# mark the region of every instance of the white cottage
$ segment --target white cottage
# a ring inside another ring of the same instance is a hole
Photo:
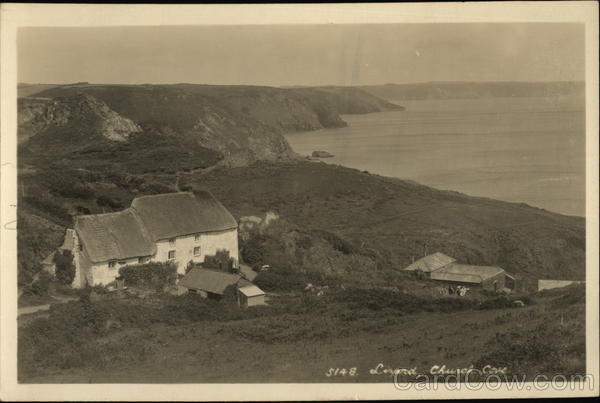
[[[237,222],[225,207],[208,192],[182,192],[138,197],[134,199],[130,208],[119,212],[103,214],[76,216],[75,220],[74,243],[75,247],[73,251],[76,274],[73,287],[82,287],[86,284],[95,285],[105,285],[115,280],[118,276],[120,267],[130,264],[173,261],[177,264],[179,274],[184,274],[188,262],[202,263],[206,255],[213,255],[219,250],[227,250],[237,266],[238,258]]]

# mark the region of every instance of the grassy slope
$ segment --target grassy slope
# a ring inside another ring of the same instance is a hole
[[[237,216],[275,211],[291,222],[309,228],[319,228],[339,233],[359,245],[391,251],[394,268],[401,268],[425,253],[444,252],[465,263],[498,265],[510,272],[532,278],[583,279],[585,275],[585,219],[563,216],[525,205],[467,196],[456,192],[440,191],[408,181],[382,177],[338,166],[312,162],[291,162],[276,164],[260,163],[244,168],[215,170],[205,175],[185,175],[181,181],[198,189],[209,189]]]
[[[28,320],[30,326],[21,329],[19,378],[21,382],[66,382],[70,383],[105,382],[113,383],[178,382],[391,382],[390,377],[370,375],[368,370],[380,363],[390,367],[417,368],[418,373],[427,373],[431,366],[444,364],[449,368],[490,365],[508,368],[509,374],[573,374],[585,371],[585,335],[583,298],[580,289],[567,289],[537,297],[537,304],[521,308],[406,313],[401,306],[386,309],[371,307],[365,301],[351,312],[335,303],[336,297],[326,297],[311,302],[275,300],[270,308],[231,312],[217,305],[201,309],[206,303],[201,301],[193,311],[168,314],[170,302],[160,302],[164,317],[148,316],[152,301],[106,302],[87,312],[102,312],[101,305],[118,314],[105,316],[95,325],[87,327],[83,343],[68,345],[55,332],[67,332],[72,338],[78,325],[59,320],[60,315],[80,314],[78,303],[50,313],[50,319]],[[358,377],[325,377],[329,367],[358,368]],[[46,337],[44,331],[53,336],[44,347],[32,348],[28,341]],[[179,321],[187,315],[194,319]],[[50,347],[53,354],[42,353]]]

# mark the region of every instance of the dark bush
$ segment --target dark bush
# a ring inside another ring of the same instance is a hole
[[[59,282],[65,285],[71,285],[75,277],[75,266],[73,262],[73,256],[70,250],[64,250],[56,252],[53,260],[56,266],[55,276]]]
[[[123,207],[122,203],[118,200],[109,197],[104,195],[100,195],[96,200],[96,202],[99,206],[104,207],[109,207],[112,209],[119,209]]]
[[[213,255],[206,255],[202,264],[205,267],[219,270],[229,272],[233,272],[233,258],[231,258],[228,250],[223,249],[218,251]]]
[[[304,275],[290,270],[279,270],[271,269],[268,271],[263,271],[255,278],[254,283],[260,288],[267,291],[284,291],[286,292],[302,290],[306,285],[308,281]]]
[[[315,235],[320,237],[326,241],[336,250],[345,254],[350,254],[354,252],[354,248],[352,244],[348,241],[337,235],[328,231],[322,230],[314,230],[311,232]]]
[[[119,273],[127,286],[132,286],[158,290],[162,289],[166,286],[175,284],[177,276],[177,269],[176,265],[172,263],[153,262],[151,263],[136,265],[128,265],[119,269]]]
[[[247,239],[239,238],[240,252],[243,261],[250,265],[255,267],[264,264],[264,260],[266,255],[266,249],[265,244],[267,237],[257,231],[251,231]]]

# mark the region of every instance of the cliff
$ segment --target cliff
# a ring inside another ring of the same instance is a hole
[[[210,150],[220,155],[222,163],[232,166],[245,165],[257,160],[284,160],[297,157],[281,134],[285,132],[313,130],[328,127],[338,127],[346,125],[339,114],[346,113],[364,113],[401,108],[357,89],[319,88],[285,89],[281,88],[246,86],[215,86],[186,84],[170,85],[82,85],[48,86],[27,98],[19,99],[19,139],[27,145],[24,150],[41,154],[49,151],[58,152],[84,151],[86,146],[98,149],[98,140],[111,140],[115,142],[133,142],[147,136],[167,138],[172,142],[190,144]]]

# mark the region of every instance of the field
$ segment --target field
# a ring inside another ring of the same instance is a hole
[[[196,296],[147,298],[143,300],[122,296],[101,296],[94,302],[74,302],[51,310],[21,327],[19,334],[19,382],[117,383],[166,382],[391,382],[391,377],[383,373],[384,368],[415,368],[418,374],[428,373],[433,365],[451,368],[484,367],[507,368],[507,374],[577,374],[585,372],[584,290],[580,287],[569,287],[528,298],[526,307],[495,308],[502,303],[495,297],[482,306],[482,300],[453,298],[426,301],[418,297],[389,291],[374,292],[356,289],[332,292],[320,298],[297,294],[272,298],[270,306],[240,311],[230,305],[203,300]],[[325,376],[331,368],[347,369],[337,376]],[[350,368],[357,368],[355,377],[348,374]],[[369,373],[381,363],[377,374]]]

